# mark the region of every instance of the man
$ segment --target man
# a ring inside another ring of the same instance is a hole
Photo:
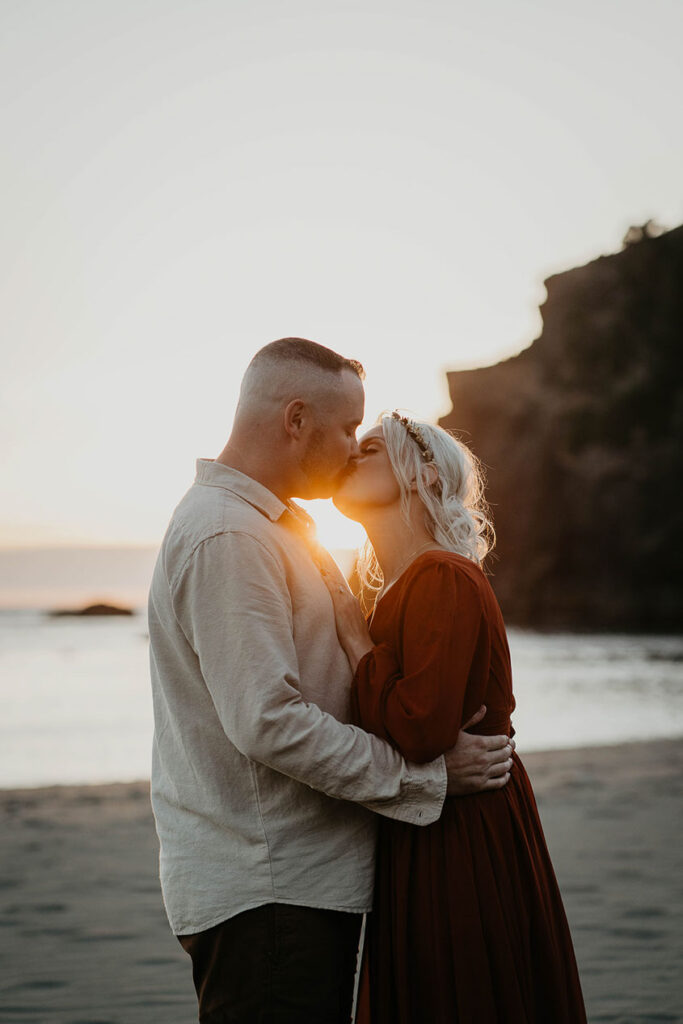
[[[371,907],[376,812],[422,826],[438,819],[447,788],[455,794],[505,785],[512,751],[507,738],[461,737],[453,753],[428,765],[407,764],[392,747],[349,723],[350,667],[338,642],[330,597],[311,556],[310,519],[289,499],[328,497],[358,453],[355,435],[365,410],[361,365],[304,339],[282,339],[259,350],[245,373],[231,438],[216,461],[199,460],[196,481],[174,512],[159,555],[150,591],[149,622],[155,729],[151,796],[161,845],[160,866],[163,893],[171,927],[191,957],[201,1022],[330,1024],[349,1020],[361,915]]]

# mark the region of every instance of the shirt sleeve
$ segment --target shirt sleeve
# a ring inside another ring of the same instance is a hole
[[[455,745],[462,724],[468,684],[472,678],[485,678],[489,655],[488,627],[476,585],[466,573],[449,563],[429,562],[423,565],[408,584],[400,606],[399,649],[387,643],[378,644],[360,660],[355,674],[352,695],[356,720],[389,742],[409,760],[417,763],[428,762]]]
[[[416,824],[428,824],[439,817],[446,791],[446,770],[442,757],[431,764],[409,764],[389,744],[355,726],[342,723],[301,697],[291,603],[283,567],[257,538],[245,533],[224,533],[205,540],[193,554],[174,592],[174,607],[179,622],[197,658],[212,701],[228,740],[245,756],[335,798],[360,803],[377,813]]]

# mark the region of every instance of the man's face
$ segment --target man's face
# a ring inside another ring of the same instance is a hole
[[[301,461],[301,469],[307,480],[308,493],[298,495],[303,498],[326,498],[333,495],[350,469],[359,453],[356,432],[364,416],[364,392],[362,383],[354,371],[344,370],[335,380],[335,385],[323,407],[319,410]]]

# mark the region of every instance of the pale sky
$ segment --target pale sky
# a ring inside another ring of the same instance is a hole
[[[543,277],[619,248],[626,229],[651,217],[670,228],[683,222],[682,5],[679,0],[492,0],[488,2],[271,0],[0,0],[0,130],[2,134],[0,272],[2,343],[0,544],[158,542],[174,505],[193,479],[195,457],[216,455],[228,435],[241,374],[254,351],[277,336],[304,335],[361,360],[367,368],[367,422],[383,408],[398,406],[430,419],[449,410],[444,369],[487,365],[520,351],[539,333]]]

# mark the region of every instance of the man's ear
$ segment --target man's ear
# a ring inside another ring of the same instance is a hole
[[[421,474],[422,480],[425,486],[430,487],[435,485],[439,478],[437,466],[432,462],[421,466]],[[417,488],[417,482],[413,481],[411,485],[411,490],[415,491]]]
[[[299,438],[306,423],[306,407],[304,401],[300,399],[294,399],[288,403],[284,410],[283,419],[284,430],[293,438]]]

